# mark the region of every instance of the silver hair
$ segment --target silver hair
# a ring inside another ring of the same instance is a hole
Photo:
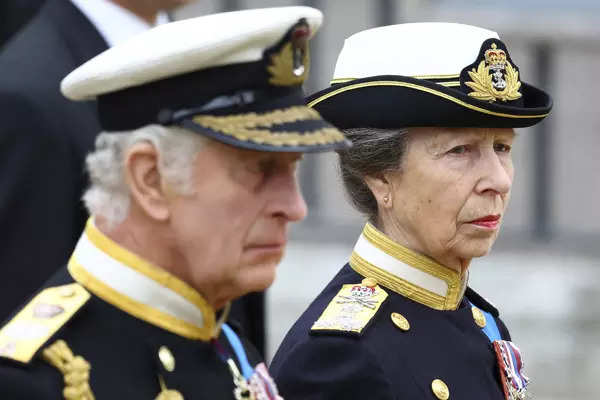
[[[406,151],[408,139],[408,129],[351,128],[343,130],[344,134],[353,144],[351,148],[339,151],[339,166],[345,189],[351,202],[357,210],[363,214],[373,223],[377,223],[378,213],[378,206],[375,198],[365,181],[365,176],[374,176],[386,172],[400,170],[403,157]]]
[[[91,184],[83,196],[83,200],[90,214],[101,216],[106,219],[107,224],[112,227],[123,221],[129,212],[130,196],[124,173],[124,158],[130,148],[136,143],[145,142],[151,143],[157,150],[158,156],[158,170],[167,183],[176,193],[184,195],[192,193],[193,162],[198,152],[206,139],[201,135],[179,128],[156,125],[149,125],[132,131],[114,132],[102,132],[97,138],[95,144],[95,150],[86,157],[86,165]]]

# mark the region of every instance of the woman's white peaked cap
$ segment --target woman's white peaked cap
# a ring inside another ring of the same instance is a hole
[[[342,50],[338,57],[333,79],[358,79],[372,76],[387,75],[398,75],[415,77],[428,76],[458,75],[464,67],[477,58],[481,45],[486,39],[499,38],[496,32],[473,26],[454,23],[433,23],[413,23],[385,26],[367,30],[355,34],[346,39]]]

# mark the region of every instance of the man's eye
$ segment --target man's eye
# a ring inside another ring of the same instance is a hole
[[[252,164],[247,164],[246,166],[246,170],[251,173],[254,174],[262,174],[262,172],[263,172],[261,167],[258,163],[254,163]]]
[[[259,163],[259,167],[262,174],[266,176],[270,175],[276,168],[276,164],[271,160],[263,160]]]
[[[494,150],[497,152],[502,152],[509,153],[511,150],[511,146],[503,143],[495,143],[494,146]]]
[[[464,145],[459,145],[461,146],[456,146],[449,150],[448,153],[451,154],[463,154],[467,152],[468,150],[468,146]]]

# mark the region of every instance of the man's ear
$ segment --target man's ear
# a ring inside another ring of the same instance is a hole
[[[377,202],[380,209],[391,208],[392,204],[392,186],[386,173],[380,173],[376,175],[365,176],[365,182],[373,194]]]
[[[167,185],[164,183],[158,167],[158,152],[153,144],[146,142],[141,142],[133,145],[128,151],[125,158],[125,174],[133,202],[135,202],[141,211],[155,220],[164,221],[168,219],[170,215],[168,196],[164,189]]]

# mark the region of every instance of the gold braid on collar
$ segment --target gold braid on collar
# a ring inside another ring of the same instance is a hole
[[[357,246],[350,257],[350,265],[355,271],[363,276],[375,278],[380,284],[397,293],[432,308],[439,310],[453,310],[457,309],[462,299],[467,283],[467,274],[461,275],[457,272],[438,263],[430,258],[415,252],[395,242],[368,222],[362,232],[361,239],[366,244],[367,250],[363,246],[359,251]],[[404,268],[413,268],[417,274],[427,277],[426,281],[421,282],[391,272],[392,268],[384,263],[375,261],[372,254],[382,252],[391,257]],[[425,282],[436,281],[447,288],[444,294],[436,293],[432,288],[428,288]]]

